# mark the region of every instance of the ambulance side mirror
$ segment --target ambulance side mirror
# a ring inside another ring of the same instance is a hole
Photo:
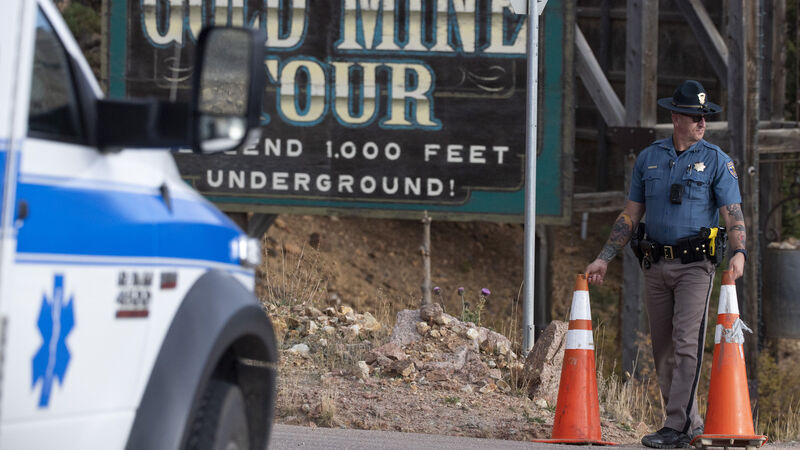
[[[192,100],[192,146],[195,153],[212,153],[233,150],[252,140],[257,139],[260,133],[260,118],[265,78],[263,71],[265,36],[262,31],[250,29],[217,27],[204,29],[199,36],[198,41]]]

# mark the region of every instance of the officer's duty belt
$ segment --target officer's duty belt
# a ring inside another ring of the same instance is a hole
[[[631,246],[634,253],[646,269],[650,268],[651,264],[656,263],[662,258],[666,260],[680,259],[682,265],[708,258],[714,265],[719,265],[723,259],[727,240],[727,233],[724,227],[707,228],[703,227],[698,235],[682,238],[676,244],[666,245],[647,239],[644,223],[640,223],[631,238]]]
[[[654,250],[662,257],[667,260],[672,260],[678,258],[682,258],[682,255],[694,254],[692,255],[705,255],[706,251],[706,243],[695,243],[693,244],[689,241],[685,241],[680,243],[672,245],[664,245],[659,243],[653,242]],[[687,258],[684,255],[683,259]]]

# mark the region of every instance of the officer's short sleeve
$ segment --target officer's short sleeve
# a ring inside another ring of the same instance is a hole
[[[639,154],[636,161],[632,172],[629,196],[629,200],[640,203],[645,203],[645,195],[643,183],[643,178],[644,156],[646,150]]]
[[[734,166],[732,159],[721,151],[718,151],[718,161],[715,173],[715,178],[713,187],[717,208],[730,204],[740,204],[742,200],[739,188],[738,179],[738,175]]]

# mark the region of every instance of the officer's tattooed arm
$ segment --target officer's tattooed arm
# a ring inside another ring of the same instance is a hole
[[[722,207],[720,211],[728,230],[729,238],[729,243],[731,250],[742,249],[746,249],[746,231],[743,213],[740,204],[730,204]]]
[[[616,220],[613,226],[609,237],[603,248],[597,258],[608,262],[616,256],[619,252],[629,241],[635,228],[636,228],[644,213],[644,204],[630,201],[628,201],[625,208]]]
[[[613,226],[609,238],[598,256],[598,258],[607,262],[611,261],[631,238],[634,226],[631,218],[629,214],[622,212],[618,217]]]
[[[740,249],[746,249],[746,232],[743,213],[740,204],[729,204],[720,208],[720,215],[724,218],[726,226],[728,230],[730,252],[728,267],[732,272],[734,279],[738,279],[743,274],[745,262],[745,257],[741,252],[734,254],[733,251]]]
[[[627,243],[630,239],[635,228],[637,227],[645,212],[645,204],[628,200],[624,209],[615,222],[608,240],[598,256],[593,262],[589,264],[585,270],[589,282],[593,284],[601,284],[607,271],[608,263]]]

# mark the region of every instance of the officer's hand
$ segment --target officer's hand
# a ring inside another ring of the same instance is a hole
[[[598,258],[588,265],[585,270],[589,283],[594,284],[602,284],[607,270],[608,263],[603,260]]]
[[[731,272],[733,276],[734,280],[740,278],[743,274],[745,259],[744,255],[741,253],[737,253],[731,257],[729,263],[728,268]]]

